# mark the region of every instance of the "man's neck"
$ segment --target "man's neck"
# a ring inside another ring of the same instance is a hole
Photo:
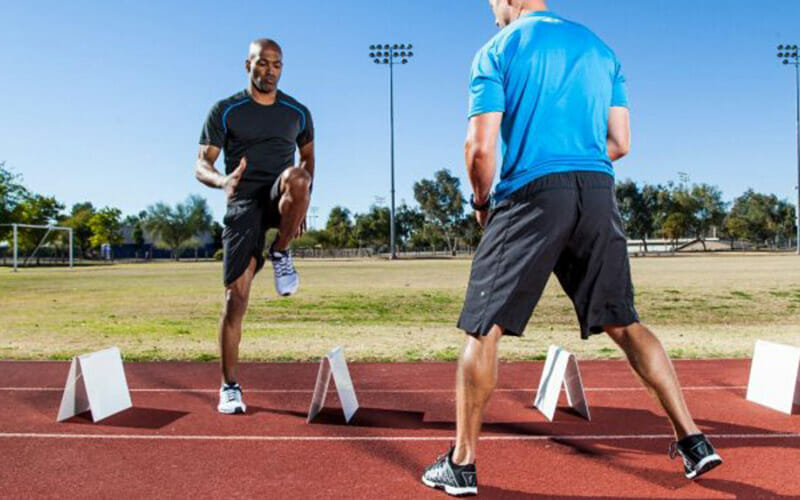
[[[263,92],[258,89],[251,83],[248,88],[248,92],[254,101],[259,104],[266,105],[271,105],[275,103],[277,99],[277,89],[271,92],[267,93]]]
[[[527,14],[534,12],[541,11],[547,11],[549,10],[545,2],[524,2],[523,6],[520,11],[520,17]]]

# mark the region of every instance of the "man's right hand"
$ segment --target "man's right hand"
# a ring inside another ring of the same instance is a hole
[[[247,164],[246,157],[242,157],[238,166],[230,175],[226,176],[221,187],[225,192],[228,201],[232,200],[239,185],[244,171],[245,171]]]

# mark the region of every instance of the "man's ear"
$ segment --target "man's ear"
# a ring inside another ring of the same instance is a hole
[[[245,68],[248,74],[251,72],[251,61],[249,57],[245,62]]]

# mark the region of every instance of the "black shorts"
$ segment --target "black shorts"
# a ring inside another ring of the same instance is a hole
[[[229,202],[223,221],[224,227],[222,236],[224,253],[223,265],[224,271],[224,283],[227,287],[243,274],[249,265],[251,258],[256,258],[256,273],[262,268],[265,262],[264,253],[266,231],[271,228],[277,228],[280,224],[279,202],[281,193],[280,186],[280,176],[273,183],[267,199],[239,199]]]
[[[505,334],[521,336],[553,270],[564,290],[573,302],[580,324],[582,338],[602,332],[605,325],[628,325],[638,321],[623,224],[616,204],[613,177],[601,172],[568,172],[548,175],[535,180],[499,203],[490,215],[489,221],[474,258],[464,306],[457,326],[472,335],[487,335],[495,323],[505,329]]]

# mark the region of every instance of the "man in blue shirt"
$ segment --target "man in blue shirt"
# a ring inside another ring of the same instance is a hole
[[[640,322],[635,307],[624,228],[615,202],[613,162],[628,154],[630,141],[627,83],[614,52],[587,28],[548,11],[544,0],[489,0],[498,25],[503,29],[476,54],[471,71],[468,139],[465,148],[466,164],[473,190],[471,203],[485,232],[474,258],[465,303],[457,325],[468,334],[457,373],[457,433],[455,446],[426,469],[421,481],[453,495],[477,494],[477,478],[474,460],[483,411],[497,380],[497,344],[502,335],[521,336],[552,271],[574,304],[583,337],[605,332],[622,348],[636,373],[661,402],[677,435],[670,454],[683,456],[686,477],[693,478],[723,463],[695,424],[687,408],[671,362],[657,337]],[[503,161],[498,184],[490,195],[496,168],[496,142],[500,136]]]

